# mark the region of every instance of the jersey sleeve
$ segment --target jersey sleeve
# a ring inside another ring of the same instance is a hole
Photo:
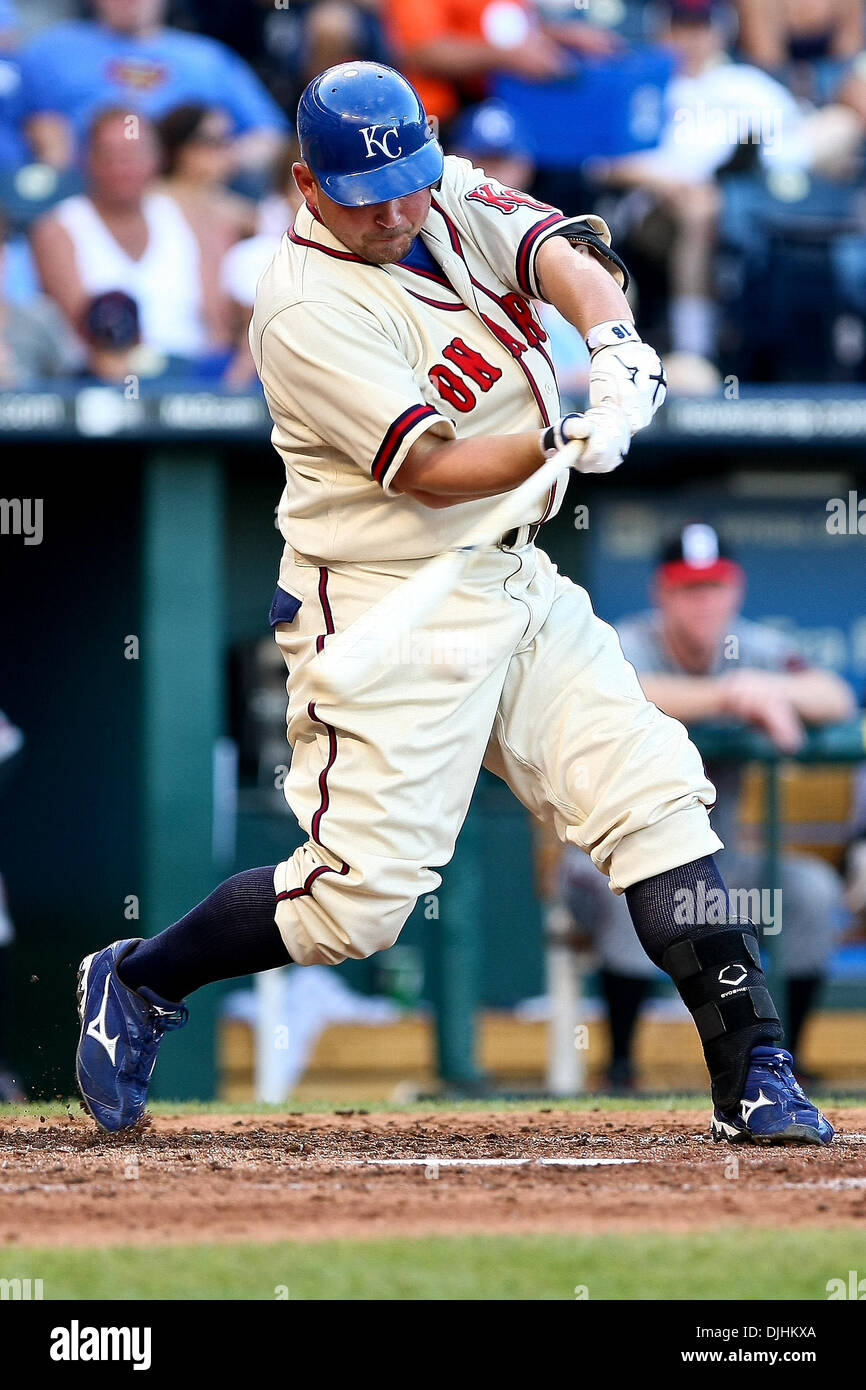
[[[455,426],[425,401],[404,352],[376,319],[329,304],[306,301],[282,310],[268,322],[263,332],[260,354],[252,346],[265,391],[280,415],[297,418],[325,446],[339,451],[379,484],[388,495],[394,495],[393,482],[408,451],[421,434],[431,429],[447,439],[455,438]]]
[[[639,676],[664,673],[666,663],[662,658],[651,616],[647,614],[633,614],[619,620],[614,624],[624,656],[633,667]]]
[[[507,187],[463,159],[448,159],[449,198],[458,220],[467,225],[471,235],[500,279],[516,291],[532,298],[543,299],[536,271],[536,259],[540,246],[553,235],[567,235],[568,239],[591,246],[601,257],[608,270],[623,288],[627,283],[627,273],[620,259],[610,250],[611,236],[605,220],[595,215],[567,217],[556,207],[532,198],[524,192]]]

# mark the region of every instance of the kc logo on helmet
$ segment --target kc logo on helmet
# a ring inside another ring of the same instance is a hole
[[[367,151],[366,158],[371,158],[375,157],[377,147],[388,159],[396,159],[402,152],[402,147],[399,143],[393,152],[389,147],[389,141],[392,136],[399,141],[399,133],[397,127],[387,128],[383,136],[377,138],[376,131],[381,127],[377,125],[361,128],[361,133],[364,139]]]

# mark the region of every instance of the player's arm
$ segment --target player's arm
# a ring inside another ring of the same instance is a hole
[[[666,395],[666,377],[656,350],[640,339],[623,289],[612,271],[605,245],[596,238],[596,247],[569,237],[569,227],[561,233],[550,234],[538,248],[535,257],[535,274],[540,294],[583,334],[591,356],[589,388],[590,409],[584,417],[566,416],[562,431],[565,440],[580,436],[582,421],[596,418],[624,421],[628,431],[623,456],[632,435],[649,424]]]
[[[594,326],[607,321],[621,320],[633,325],[634,318],[623,291],[595,253],[586,245],[572,245],[562,236],[550,236],[536,252],[536,274],[543,297],[586,337]]]
[[[539,468],[544,461],[543,431],[535,430],[529,432],[446,441],[425,432],[410,448],[392,483],[393,490],[407,495],[429,507],[438,508],[496,495],[512,490]]]

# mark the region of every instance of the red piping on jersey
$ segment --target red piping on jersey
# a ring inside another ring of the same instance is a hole
[[[400,269],[410,272],[423,278],[429,279],[440,285],[453,291],[454,289],[451,283],[443,273],[438,275],[434,272],[400,262],[398,265]]]
[[[320,774],[318,781],[320,793],[320,804],[312,819],[311,828],[311,837],[319,844],[319,830],[322,817],[327,810],[330,802],[330,796],[327,783],[328,775],[335,761],[337,754],[337,737],[335,729],[317,716],[315,708],[315,701],[311,701],[308,705],[308,713],[311,720],[316,720],[323,725],[327,732],[329,745],[329,754],[328,759]]]
[[[371,471],[374,479],[381,484],[404,438],[422,419],[440,414],[432,406],[418,404],[409,408],[394,420],[388,429],[373,460]]]
[[[320,803],[313,817],[311,825],[311,838],[320,845],[319,832],[321,820],[330,803],[330,795],[327,783],[328,775],[336,759],[338,744],[336,730],[316,715],[315,701],[310,701],[307,708],[309,717],[323,725],[327,732],[329,744],[329,757],[318,779],[320,794]],[[343,860],[338,870],[327,864],[317,866],[307,877],[302,885],[276,895],[276,901],[284,901],[310,895],[313,883],[322,875],[329,872],[344,876],[350,872],[350,866]],[[333,617],[327,592],[328,570],[321,566],[318,592],[325,623],[325,632],[316,638],[316,651],[321,652],[326,637],[335,631]]]
[[[516,278],[524,293],[532,297],[534,293],[530,284],[528,275],[531,253],[537,237],[554,225],[567,220],[560,213],[555,213],[528,229],[520,243],[515,260],[515,270]]]
[[[454,303],[435,301],[425,296],[419,294],[405,287],[407,293],[418,300],[430,306],[449,311],[462,311],[467,310],[467,307],[462,301]]]
[[[350,866],[341,860],[341,868],[337,871],[329,865],[320,865],[310,873],[300,887],[285,891],[276,895],[276,902],[296,899],[302,896],[311,896],[311,888],[316,879],[328,872],[334,872],[343,877],[350,872]]]
[[[302,236],[296,232],[293,226],[288,233],[290,240],[295,243],[316,249],[325,254],[334,258],[366,265],[370,264],[361,257],[347,251],[343,252],[325,246],[311,239]]]
[[[316,638],[316,650],[319,654],[323,649],[326,636],[334,633],[335,629],[327,591],[328,571],[326,567],[320,567],[320,575],[318,589],[318,594],[325,622],[325,632]]]

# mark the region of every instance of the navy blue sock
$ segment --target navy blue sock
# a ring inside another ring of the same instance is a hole
[[[716,930],[729,921],[729,901],[726,887],[713,857],[707,856],[639,882],[626,889],[625,896],[636,932],[645,951],[654,964],[663,969],[662,960],[668,945],[686,935],[695,936],[702,931]]]
[[[123,960],[119,978],[133,990],[146,986],[167,1001],[178,1002],[205,984],[288,965],[290,958],[274,920],[276,897],[273,885],[274,866],[246,870],[221,883],[207,898],[159,935],[144,940]]]

